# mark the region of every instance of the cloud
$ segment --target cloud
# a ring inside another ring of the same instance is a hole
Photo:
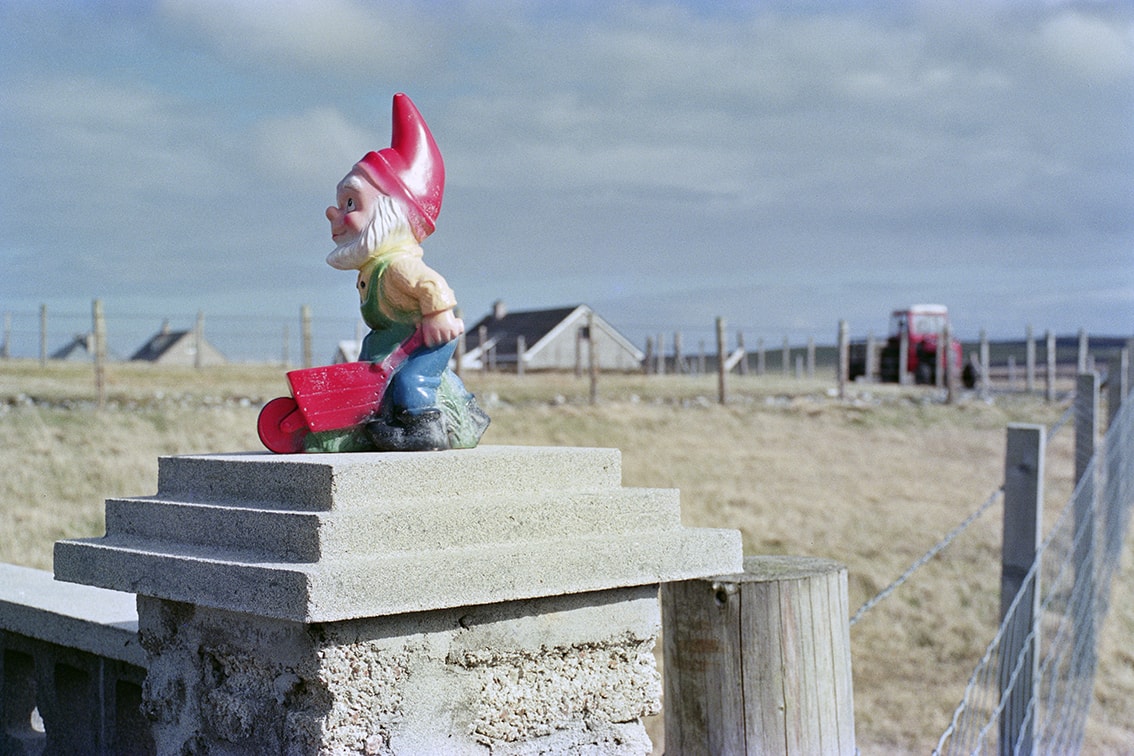
[[[1051,57],[1052,61],[1089,79],[1109,83],[1129,78],[1134,69],[1134,25],[1127,19],[1109,19],[1099,15],[1090,15],[1074,9],[1068,9],[1045,21],[1039,30],[1038,39],[1041,49]]]
[[[429,39],[424,35],[406,32],[418,23],[412,15],[379,4],[349,0],[323,0],[317,3],[304,0],[246,0],[239,2],[224,0],[162,0],[159,12],[171,22],[202,34],[223,54],[233,59],[288,68],[296,67],[338,72],[340,76],[361,82],[372,71],[385,69],[403,70],[407,61],[420,61],[428,56]]]
[[[333,186],[366,151],[382,148],[381,140],[389,137],[353,124],[343,113],[331,107],[317,107],[300,112],[267,118],[257,124],[252,139],[257,163],[266,176],[283,181],[297,182],[306,186],[324,187],[329,197],[333,193]]]

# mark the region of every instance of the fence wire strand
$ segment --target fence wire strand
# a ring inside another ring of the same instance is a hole
[[[995,491],[973,512],[924,554],[916,560],[895,580],[875,596],[863,604],[849,620],[849,625],[853,626],[873,607],[891,595],[919,569],[935,557],[991,507],[995,504],[1003,493],[1003,487]]]
[[[1003,486],[992,493],[979,507],[924,554],[916,560],[896,579],[880,592],[862,605],[850,619],[849,625],[853,627],[866,613],[879,603],[887,598],[912,577],[914,573],[936,556],[998,501],[1003,492]],[[1045,439],[1050,442],[1074,415],[1074,404],[1072,403],[1049,429]]]
[[[997,752],[1007,743],[1015,743],[1016,750],[1040,753],[1072,753],[1081,751],[1098,658],[1098,640],[1109,606],[1110,589],[1118,566],[1134,500],[1134,394],[1127,398],[1069,500],[1044,542],[1020,589],[1005,613],[1005,618],[975,668],[949,724],[938,741],[934,754],[967,754]],[[1012,619],[1032,586],[1038,587],[1040,609],[1029,632],[1013,631]],[[1025,666],[1034,663],[1038,673],[1030,700],[1019,702],[1011,695]],[[1006,722],[1019,722],[1015,732],[1005,731]]]

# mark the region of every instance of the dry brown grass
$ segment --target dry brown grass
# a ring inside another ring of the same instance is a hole
[[[483,443],[604,446],[622,449],[625,486],[679,488],[686,525],[739,528],[747,553],[806,554],[834,557],[848,565],[851,608],[873,596],[988,497],[1002,481],[1005,425],[1010,422],[1052,423],[1063,411],[1036,398],[1008,396],[945,407],[928,391],[888,387],[857,391],[858,402],[840,402],[829,397],[829,383],[768,377],[733,378],[728,406],[717,405],[715,378],[602,377],[599,405],[587,405],[588,382],[569,376],[478,376],[465,376],[494,417]],[[52,366],[44,372],[36,363],[1,363],[0,373],[0,427],[4,441],[0,455],[0,559],[49,569],[54,539],[101,534],[103,498],[154,492],[157,455],[258,448],[254,425],[259,403],[284,389],[279,368],[233,368],[205,373],[112,365],[109,409],[95,412],[89,367]],[[1000,512],[996,506],[950,547],[852,628],[857,731],[863,753],[927,752],[933,748],[997,622]],[[1121,752],[1134,738],[1134,659],[1126,641],[1134,631],[1134,589],[1129,542],[1105,634],[1088,735],[1091,752]],[[1067,427],[1048,448],[1048,513],[1059,510],[1070,494],[1072,433]],[[20,394],[48,402],[28,406]],[[650,727],[660,745],[660,722]]]

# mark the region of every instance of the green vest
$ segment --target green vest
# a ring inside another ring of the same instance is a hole
[[[370,275],[366,295],[361,301],[360,307],[363,320],[371,330],[362,343],[359,359],[363,361],[380,361],[396,349],[398,345],[410,336],[416,327],[412,313],[405,313],[406,321],[392,319],[382,312],[379,302],[380,298],[381,278],[397,255],[392,255],[379,261]]]

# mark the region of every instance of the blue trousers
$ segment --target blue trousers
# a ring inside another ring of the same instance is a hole
[[[454,340],[434,347],[423,347],[414,351],[398,369],[391,381],[389,395],[392,400],[395,413],[405,410],[412,414],[420,414],[426,410],[439,407],[437,393],[442,377],[455,350],[457,342]],[[460,378],[452,377],[459,382]]]

